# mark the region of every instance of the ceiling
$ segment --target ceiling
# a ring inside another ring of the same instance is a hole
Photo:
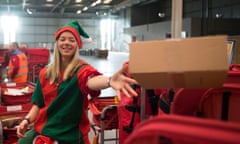
[[[48,2],[48,0],[0,0],[0,13],[3,14],[12,14],[21,16],[38,17],[53,17],[66,18],[64,17],[70,18],[74,17],[85,18],[94,18],[106,16],[117,16],[119,11],[125,8],[137,5],[144,5],[158,0],[109,0],[111,1],[107,3],[106,4],[107,0],[81,0],[81,2],[76,2],[76,0],[52,0],[52,2]],[[84,7],[88,7],[88,9],[84,11]]]

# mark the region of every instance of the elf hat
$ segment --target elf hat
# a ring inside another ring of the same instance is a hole
[[[58,30],[56,31],[55,36],[56,40],[57,40],[62,32],[69,31],[73,34],[77,41],[79,48],[79,49],[82,48],[82,44],[81,37],[79,36],[83,36],[85,38],[89,39],[90,42],[91,40],[91,39],[89,35],[83,30],[76,19],[73,20],[67,23],[62,27]]]

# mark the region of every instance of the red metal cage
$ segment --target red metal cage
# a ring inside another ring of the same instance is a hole
[[[95,134],[100,132],[101,136],[101,138],[100,143],[103,144],[105,140],[106,141],[117,141],[118,139],[117,133],[118,127],[118,115],[116,101],[114,97],[100,97],[90,100],[89,105],[89,109],[91,112],[93,116],[92,115],[92,120],[94,124],[94,126],[96,126],[100,129],[94,129]],[[115,129],[116,131],[116,137],[114,138],[107,138],[107,140],[104,136],[104,131],[107,130],[113,130]]]

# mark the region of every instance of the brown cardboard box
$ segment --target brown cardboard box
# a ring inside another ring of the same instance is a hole
[[[138,81],[143,88],[181,88],[179,87],[188,88],[198,88],[219,87],[223,84],[226,78],[228,68],[227,47],[227,36],[210,36],[208,37],[199,37],[183,39],[170,39],[154,41],[135,42],[130,44],[129,69],[130,74]]]

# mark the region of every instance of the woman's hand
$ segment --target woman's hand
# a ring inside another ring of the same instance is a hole
[[[118,96],[120,99],[120,94],[121,92],[125,94],[126,96],[130,97],[132,95],[137,96],[137,92],[131,87],[131,84],[138,84],[137,81],[122,74],[124,73],[124,72],[128,70],[128,64],[124,64],[122,68],[111,77],[110,84],[111,87],[116,90]]]
[[[36,105],[34,104],[29,112],[26,116],[25,119],[23,119],[21,123],[18,125],[17,130],[17,136],[20,138],[25,138],[25,133],[28,129],[29,123],[30,125],[32,121],[33,123],[35,119],[38,115],[39,111],[40,108]]]
[[[27,120],[24,119],[18,126],[17,129],[17,136],[20,138],[25,138],[25,132],[26,132],[28,128],[28,124],[29,125]]]

